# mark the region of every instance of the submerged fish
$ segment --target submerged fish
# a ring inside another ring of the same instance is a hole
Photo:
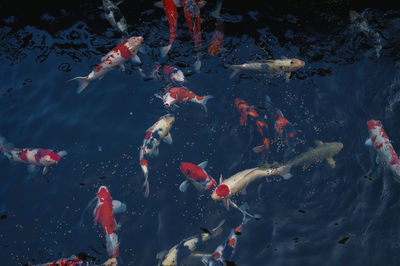
[[[373,41],[376,54],[378,58],[380,57],[380,53],[382,49],[382,39],[379,33],[370,27],[367,20],[361,15],[357,12],[353,10],[349,10],[349,16],[352,23],[352,26],[357,28],[369,38]]]
[[[377,159],[377,163],[383,162],[387,166],[388,166],[395,176],[397,181],[400,181],[400,161],[393,147],[390,142],[389,138],[384,130],[381,122],[377,120],[369,120],[367,123],[369,134],[369,138],[365,141],[366,145],[373,146],[377,153],[378,154]]]
[[[185,192],[188,187],[190,181],[200,192],[205,191],[212,192],[217,185],[214,179],[204,170],[208,163],[209,162],[205,161],[197,165],[191,163],[185,162],[181,162],[180,169],[187,179],[180,184],[179,188],[181,192]]]
[[[222,0],[219,0],[217,4],[216,11],[212,12],[212,16],[213,16],[217,19],[216,28],[209,45],[208,48],[209,54],[214,55],[215,55],[220,51],[222,44],[224,36],[224,25],[223,21],[220,17],[220,12],[222,5]]]
[[[168,20],[170,33],[169,41],[168,45],[161,48],[161,53],[162,57],[165,57],[168,53],[172,46],[177,34],[177,15],[178,17],[176,5],[173,0],[163,0],[163,6],[166,16]]]
[[[171,114],[167,114],[159,118],[151,127],[146,130],[146,133],[144,138],[143,143],[140,149],[140,154],[139,158],[141,167],[145,177],[145,180],[143,185],[145,188],[145,196],[148,197],[149,195],[148,168],[148,160],[144,157],[151,156],[157,156],[159,152],[158,147],[161,141],[171,144],[172,142],[172,138],[170,132],[169,132],[175,120],[175,116]]]
[[[77,80],[80,85],[77,91],[78,94],[82,92],[89,84],[92,80],[100,79],[107,73],[113,69],[117,67],[124,68],[123,64],[127,61],[131,59],[137,62],[141,62],[136,53],[143,42],[143,37],[139,36],[134,36],[124,41],[115,47],[108,53],[102,57],[101,62],[95,67],[91,73],[84,77],[76,77],[68,81]]]
[[[107,187],[101,186],[98,191],[96,196],[97,200],[97,205],[94,211],[95,220],[95,224],[100,223],[102,227],[105,234],[107,250],[110,257],[114,258],[119,255],[119,246],[118,237],[116,231],[118,226],[115,220],[114,215],[118,213],[126,211],[126,205],[117,200],[112,200],[111,194]]]
[[[230,78],[234,77],[237,73],[243,70],[261,71],[265,72],[269,72],[274,75],[279,75],[284,74],[288,80],[292,72],[304,67],[305,63],[304,61],[294,58],[290,59],[285,59],[267,60],[260,62],[252,62],[246,63],[239,65],[230,65],[228,66],[234,70],[230,77]]]
[[[127,36],[128,35],[127,28],[127,23],[120,10],[118,7],[118,5],[123,2],[121,1],[116,3],[112,3],[114,2],[110,0],[103,0],[103,6],[105,13],[105,15],[107,19],[111,25],[119,30],[119,31]]]
[[[168,250],[162,251],[157,254],[157,258],[159,261],[158,266],[175,266],[180,265],[181,261],[192,254],[200,245],[209,240],[214,238],[222,233],[222,226],[226,220],[222,220],[217,227],[210,231],[206,229],[203,229],[204,233],[184,239],[170,249]]]
[[[44,166],[42,173],[45,174],[47,173],[49,166],[59,163],[57,162],[68,153],[66,151],[62,151],[56,152],[50,149],[28,148],[18,149],[20,148],[13,148],[12,144],[7,142],[3,136],[0,136],[0,152],[11,161],[24,163],[29,164],[31,169],[37,166]]]
[[[183,72],[179,69],[173,66],[167,65],[162,66],[162,65],[157,64],[153,69],[151,73],[149,78],[152,79],[164,80],[171,84],[181,84],[185,82],[186,82],[186,80]]]

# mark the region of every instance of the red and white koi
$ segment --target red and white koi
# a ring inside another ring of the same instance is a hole
[[[115,47],[108,53],[102,57],[101,62],[95,67],[91,73],[84,77],[76,77],[68,81],[77,80],[80,84],[79,88],[77,89],[77,93],[81,93],[89,84],[92,80],[100,79],[107,73],[113,69],[117,67],[124,69],[124,63],[130,59],[136,62],[140,62],[137,52],[143,42],[143,37],[139,36],[134,36],[124,41]]]
[[[50,149],[28,148],[20,149],[16,148],[12,148],[12,144],[6,142],[6,139],[2,136],[0,136],[0,152],[4,154],[9,160],[16,162],[26,163],[32,166],[44,166],[42,173],[46,174],[48,170],[48,167],[59,162],[59,160],[67,154],[67,151],[62,151],[56,152]]]
[[[54,262],[48,262],[43,264],[35,265],[38,266],[84,266],[89,265],[80,259],[74,256],[70,257],[72,258],[66,258],[60,259]]]
[[[231,230],[226,240],[216,248],[211,257],[206,256],[202,257],[201,261],[208,266],[213,266],[222,265],[228,261],[231,261],[234,254],[237,246],[238,236],[242,234],[242,230],[244,225],[250,220],[245,214],[241,223],[241,224]]]
[[[165,80],[170,83],[175,84],[180,84],[186,82],[184,74],[181,70],[173,66],[167,65],[164,66],[160,65],[156,65],[153,69],[152,74],[151,72],[150,78],[155,79],[161,79]]]
[[[143,144],[140,149],[140,164],[145,177],[145,180],[143,185],[145,188],[145,196],[147,197],[149,196],[148,167],[148,160],[144,157],[151,156],[158,156],[159,151],[158,146],[162,140],[167,143],[171,144],[173,140],[172,139],[170,132],[169,132],[175,120],[174,115],[170,114],[166,114],[158,119],[151,127],[147,129],[143,142]]]
[[[195,47],[198,53],[201,44],[201,26],[200,9],[198,1],[192,0],[182,0],[182,3],[184,11],[184,15],[190,32],[191,32],[193,41],[194,41]],[[198,54],[197,59],[194,65],[195,71],[199,71],[201,67],[200,55]]]
[[[382,162],[386,164],[397,178],[397,181],[400,181],[400,162],[399,158],[391,144],[388,136],[383,128],[381,121],[377,120],[369,120],[367,123],[369,133],[369,137],[364,144],[374,147],[378,154],[377,159],[377,163]]]
[[[212,95],[200,96],[191,91],[185,87],[171,87],[168,92],[162,96],[158,95],[155,96],[163,100],[164,106],[169,107],[177,103],[188,102],[192,102],[197,103],[202,105],[206,112],[207,112],[206,102],[210,99],[214,97]]]
[[[203,191],[212,192],[216,188],[217,184],[215,180],[204,170],[208,163],[209,162],[205,161],[197,165],[192,163],[184,162],[181,163],[180,168],[181,172],[184,174],[187,179],[180,184],[179,188],[181,192],[185,192],[187,189],[190,181],[199,191]]]
[[[166,16],[168,20],[170,33],[169,41],[168,45],[161,48],[161,53],[162,57],[165,57],[168,53],[172,46],[177,34],[177,15],[178,17],[176,5],[173,0],[163,0],[163,6]]]
[[[96,196],[97,200],[97,205],[94,211],[94,220],[95,224],[100,223],[102,227],[105,234],[107,250],[110,257],[118,257],[119,253],[119,246],[118,237],[116,231],[119,226],[116,222],[114,215],[118,213],[126,211],[126,205],[117,200],[112,200],[111,194],[107,187],[101,186],[98,191]]]

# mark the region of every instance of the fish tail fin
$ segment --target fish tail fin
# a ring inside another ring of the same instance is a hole
[[[282,166],[281,172],[278,174],[283,177],[282,178],[286,180],[286,179],[290,179],[292,176],[291,172],[290,174],[291,169],[291,165],[284,165],[286,166]]]
[[[169,45],[161,47],[160,50],[162,58],[163,57],[165,57],[168,53],[172,45],[173,44],[169,44]]]
[[[212,233],[214,237],[219,235],[221,234],[223,230],[222,226],[225,222],[225,219],[223,219],[213,230],[212,228]]]
[[[229,67],[233,69],[233,71],[230,76],[230,78],[233,78],[236,74],[240,72],[241,70],[240,66],[236,65],[229,65]]]
[[[77,80],[79,84],[79,86],[76,92],[78,94],[79,94],[89,85],[90,81],[87,77],[76,77],[67,81]]]
[[[106,235],[106,245],[108,253],[111,257],[118,257],[119,253],[119,246],[118,237],[116,233],[114,231],[114,233]]]
[[[211,95],[206,95],[208,96],[205,96],[203,100],[200,101],[200,102],[203,107],[205,111],[206,113],[207,111],[207,107],[206,105],[208,101],[209,100],[215,97]]]
[[[63,157],[67,155],[68,154],[67,151],[63,150],[56,153],[61,157]]]
[[[0,153],[1,153],[6,157],[10,159],[12,158],[10,151],[12,148],[12,144],[7,142],[6,138],[4,136],[0,135]]]
[[[141,157],[140,162],[141,167],[145,177],[145,182],[144,180],[143,186],[145,189],[145,194],[144,192],[145,197],[148,197],[149,195],[149,190],[148,173],[148,164],[147,160]]]
[[[195,72],[199,72],[201,67],[201,63],[200,56],[198,56],[195,63],[194,64],[194,68]]]

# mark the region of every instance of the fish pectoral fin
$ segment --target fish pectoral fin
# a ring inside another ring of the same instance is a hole
[[[322,144],[324,143],[320,140],[315,140],[314,143],[318,146],[324,145]]]
[[[124,72],[126,71],[125,66],[122,64],[118,66],[119,69]]]
[[[156,254],[156,258],[159,260],[162,260],[168,252],[167,250],[162,250],[164,251],[161,251]]]
[[[207,167],[208,161],[204,161],[199,164],[198,165],[200,168],[205,169]]]
[[[180,185],[179,188],[179,189],[181,192],[185,192],[189,186],[190,182],[189,184],[188,180],[183,181]]]
[[[240,192],[241,195],[247,195],[247,186],[243,188],[242,189]]]
[[[223,181],[223,179],[222,174],[220,176],[219,183],[220,185]]]
[[[163,141],[169,144],[172,144],[173,140],[172,141],[172,137],[170,133],[170,131],[163,139]]]
[[[285,74],[285,78],[286,82],[289,82],[290,81],[291,73],[292,72],[286,72]]]
[[[230,202],[228,198],[224,199],[223,200],[223,204],[228,211],[229,211],[229,208]]]
[[[132,56],[131,61],[136,64],[142,64],[142,63],[139,57],[135,54],[135,55]]]
[[[117,6],[124,2],[125,1],[121,0],[113,3],[116,5]]]
[[[369,138],[367,140],[366,138],[365,145],[368,146],[372,146],[372,140],[373,139]]]
[[[330,157],[326,158],[326,159],[329,165],[333,168],[335,168],[335,160],[331,157]]]
[[[127,208],[126,204],[121,202],[117,200],[112,200],[112,205],[114,214],[121,213],[126,211],[126,206]]]
[[[190,254],[190,257],[199,258],[203,258],[203,257],[207,258],[211,258],[212,256],[212,254],[208,253],[194,252]]]
[[[48,172],[48,168],[46,165],[43,169],[42,174],[44,175]]]

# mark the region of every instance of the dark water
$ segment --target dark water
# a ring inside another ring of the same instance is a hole
[[[133,64],[128,63],[126,73],[114,69],[100,81],[93,81],[81,95],[76,94],[77,83],[66,81],[76,76],[87,75],[106,53],[121,41],[121,35],[104,19],[100,1],[80,4],[74,7],[41,8],[34,12],[3,9],[0,33],[0,133],[17,147],[37,147],[68,151],[68,155],[43,176],[40,170],[30,173],[24,164],[12,163],[4,158],[0,161],[0,257],[1,265],[38,264],[73,255],[84,257],[92,264],[104,262],[108,258],[102,227],[93,224],[92,208],[85,209],[102,184],[110,189],[112,197],[127,204],[127,212],[115,217],[122,227],[119,233],[121,263],[125,265],[157,265],[156,254],[173,246],[183,239],[201,232],[200,227],[212,228],[225,218],[224,234],[202,246],[201,251],[211,252],[224,241],[230,229],[239,224],[242,218],[237,210],[227,211],[222,205],[197,192],[192,185],[186,193],[179,192],[178,186],[185,179],[178,168],[182,161],[197,163],[209,160],[207,172],[217,179],[221,175],[228,177],[242,170],[254,167],[264,160],[284,162],[295,154],[286,146],[279,146],[272,134],[271,153],[256,154],[250,149],[260,144],[261,139],[253,125],[239,126],[239,115],[232,101],[238,97],[257,107],[263,106],[265,95],[269,95],[273,102],[294,125],[300,142],[294,148],[296,154],[315,146],[314,140],[341,141],[345,148],[335,157],[336,166],[333,170],[324,162],[304,170],[296,168],[291,179],[257,180],[248,187],[247,194],[235,197],[236,203],[248,202],[251,211],[263,215],[260,221],[249,221],[240,237],[234,260],[237,265],[397,265],[400,258],[399,199],[400,188],[390,171],[375,163],[376,152],[363,144],[368,135],[366,123],[369,119],[380,119],[396,150],[400,152],[399,112],[400,90],[399,39],[400,19],[398,10],[361,7],[357,9],[381,38],[382,48],[377,56],[375,40],[352,25],[347,12],[354,7],[336,2],[319,6],[310,4],[302,9],[298,4],[278,7],[257,5],[242,7],[224,2],[221,13],[224,20],[225,36],[221,53],[213,57],[203,51],[201,73],[192,72],[195,54],[182,9],[178,9],[178,36],[167,58],[159,58],[159,47],[168,44],[169,31],[164,12],[147,2],[123,3],[120,8],[128,23],[130,35],[143,35],[149,50],[148,54],[139,53],[145,70],[150,70],[155,62],[167,63],[178,67],[187,74],[187,87],[200,95],[212,94],[207,113],[198,105],[189,103],[168,111],[154,95],[166,85],[161,80],[144,81]],[[173,145],[161,143],[159,156],[150,159],[150,196],[147,200],[139,190],[144,178],[139,165],[139,151],[146,129],[167,112],[175,113],[176,120],[171,130]],[[224,65],[280,57],[296,57],[306,62],[305,67],[294,74],[290,81],[264,73],[246,71],[230,79],[231,70]],[[203,44],[210,41],[217,21],[209,15],[216,5],[209,1],[201,11]]]

